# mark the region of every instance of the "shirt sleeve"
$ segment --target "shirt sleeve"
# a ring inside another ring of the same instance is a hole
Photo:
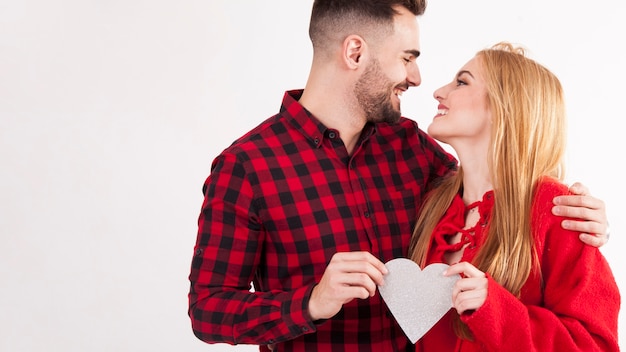
[[[205,196],[198,222],[198,231],[190,273],[189,312],[194,333],[199,339],[209,343],[249,344],[266,345],[291,339],[316,330],[308,312],[308,301],[313,285],[307,286],[291,291],[253,292],[250,285],[259,266],[263,249],[264,234],[255,204],[248,173],[233,154],[222,154],[214,160],[211,173],[204,185]]]
[[[428,158],[428,164],[431,168],[431,177],[438,178],[445,175],[451,171],[457,169],[458,162],[454,156],[446,151],[439,143],[416,125],[417,132],[423,149],[423,155]]]
[[[562,218],[556,217],[549,213],[554,192],[544,192],[539,195],[538,203],[543,205],[535,208],[534,219],[542,219],[536,239],[539,252],[543,289],[543,302],[539,304],[525,304],[488,276],[488,296],[484,305],[474,312],[462,316],[462,320],[467,324],[476,338],[490,351],[619,351],[617,335],[617,324],[620,305],[620,294],[610,267],[598,248],[585,245],[578,238],[578,233],[564,230],[560,224]]]

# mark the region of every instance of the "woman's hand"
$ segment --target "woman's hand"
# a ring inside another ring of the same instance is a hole
[[[444,273],[445,276],[449,276],[461,274],[461,278],[455,284],[452,294],[452,300],[453,306],[459,314],[468,313],[481,307],[486,300],[488,289],[488,280],[485,273],[481,271],[468,262],[462,262],[450,266]]]

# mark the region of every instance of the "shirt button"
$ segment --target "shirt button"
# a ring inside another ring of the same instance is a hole
[[[302,332],[307,332],[308,331],[308,327],[305,326],[301,328]]]
[[[320,139],[319,138],[315,138],[314,141],[314,142],[316,145],[320,143]]]
[[[365,217],[368,218],[370,217],[370,215],[368,211],[365,211],[364,214]]]
[[[334,131],[330,131],[328,135],[330,139],[335,139],[337,135],[336,134]]]

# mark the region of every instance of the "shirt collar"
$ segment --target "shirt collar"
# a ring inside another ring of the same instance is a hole
[[[316,147],[320,147],[324,138],[327,138],[330,129],[321,123],[318,119],[299,103],[303,90],[294,90],[286,91],[284,95],[281,107],[280,112],[288,121],[292,125],[307,137]],[[361,135],[361,139],[367,139],[374,133],[376,125],[372,123],[367,123],[364,128]]]

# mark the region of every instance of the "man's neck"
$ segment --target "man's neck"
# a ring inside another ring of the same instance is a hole
[[[348,94],[336,86],[332,87],[324,81],[319,83],[310,78],[299,101],[305,108],[323,124],[328,128],[334,129],[338,131],[343,142],[347,149],[349,154],[354,150],[366,122],[363,112],[358,107],[354,94]]]

